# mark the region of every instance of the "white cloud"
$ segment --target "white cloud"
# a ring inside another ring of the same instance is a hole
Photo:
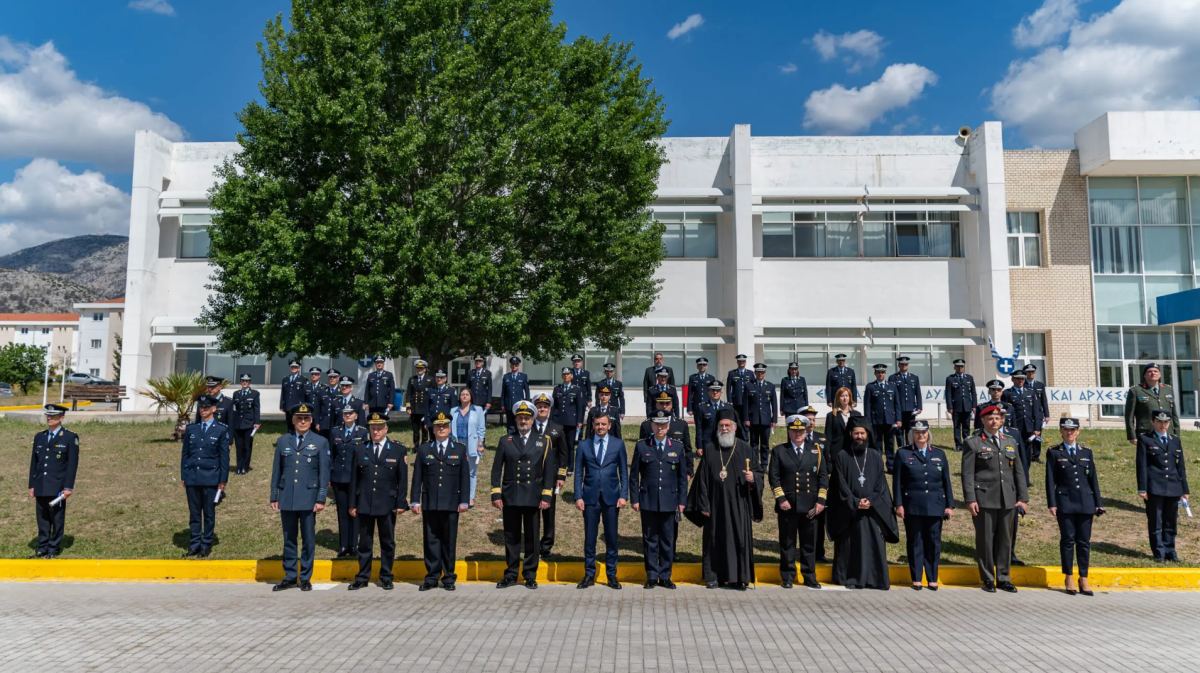
[[[847,66],[849,72],[854,73],[860,71],[862,67],[874,64],[882,56],[882,49],[885,44],[881,36],[872,31],[863,29],[855,32],[848,32],[841,35],[834,35],[820,29],[811,39],[811,43],[820,56],[822,61],[829,61],[841,55],[841,59]]]
[[[143,129],[152,130],[172,140],[183,140],[184,134],[181,127],[162,114],[154,112],[145,104],[120,97],[93,84],[80,81],[63,56],[48,42],[38,47],[11,41],[0,35],[0,158],[51,157],[56,159],[94,162],[109,170],[129,171],[132,163],[134,132]]]
[[[791,74],[797,72],[798,68],[796,64],[790,62],[784,65],[778,66],[781,73],[786,74]]]
[[[1079,18],[1079,0],[1045,0],[1042,6],[1030,15],[1025,16],[1013,30],[1013,44],[1020,48],[1041,47],[1055,41],[1070,29],[1071,25]]]
[[[131,196],[107,183],[103,174],[91,170],[77,175],[53,160],[38,157],[16,172],[12,182],[0,184],[0,254],[6,254],[27,247],[70,236],[106,233],[127,234]]]
[[[937,84],[937,75],[919,64],[891,64],[878,80],[861,88],[846,88],[837,83],[827,89],[815,91],[806,99],[804,127],[818,129],[826,133],[850,134],[867,130],[872,124],[891,110],[906,106],[918,97],[926,86]]]
[[[131,0],[128,5],[129,8],[141,11],[160,14],[169,16],[173,16],[175,13],[173,6],[166,0]]]
[[[1200,109],[1200,34],[1195,30],[1200,23],[1200,0],[1124,0],[1111,10],[1071,24],[1066,44],[1048,46],[1034,56],[1012,62],[1004,78],[991,88],[991,108],[1004,123],[1016,126],[1028,142],[1044,147],[1072,147],[1074,131],[1107,111]]]
[[[675,24],[671,30],[666,34],[669,39],[674,40],[688,33],[702,25],[704,20],[701,14],[697,13],[688,16],[683,22]]]

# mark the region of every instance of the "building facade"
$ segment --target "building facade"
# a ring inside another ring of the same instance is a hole
[[[62,371],[64,365],[69,368],[73,366],[75,355],[78,351],[78,339],[80,316],[76,314],[64,313],[0,313],[0,348],[13,343],[46,348],[56,371]]]
[[[112,381],[118,380],[119,369],[117,360],[124,329],[124,297],[98,302],[76,303],[72,307],[79,312],[78,329],[78,348],[73,366],[74,370]]]

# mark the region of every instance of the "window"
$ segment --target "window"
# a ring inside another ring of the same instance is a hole
[[[1089,194],[1089,213],[1092,224],[1102,225],[1115,224],[1138,224],[1137,178],[1088,178]]]
[[[51,332],[51,328],[45,327],[41,329],[41,333],[44,335],[49,335]]]
[[[1197,405],[1200,400],[1200,364],[1197,360],[1195,327],[1125,327],[1101,325],[1097,327],[1099,385],[1106,387],[1126,387],[1140,382],[1142,365],[1150,360],[1158,363],[1166,383],[1176,386],[1176,400],[1180,417],[1194,418],[1198,410]],[[1101,416],[1121,416],[1124,408],[1119,405],[1102,405]]]
[[[1094,276],[1096,311],[1096,319],[1098,323],[1111,324],[1145,324],[1144,308],[1142,292],[1142,278],[1138,276]]]
[[[101,371],[97,368],[91,368],[88,373],[92,376],[99,377]]]
[[[717,258],[717,213],[657,213],[654,218],[665,226],[663,241],[666,257],[671,258]]]
[[[210,247],[209,226],[183,225],[180,231],[180,252],[179,257],[185,259],[198,259],[207,257]]]
[[[764,212],[762,216],[762,257],[767,258],[837,258],[952,257],[962,257],[958,212],[895,212],[878,210],[862,214],[861,227],[856,212]],[[837,205],[833,201],[776,199],[769,203],[821,203]],[[925,203],[912,199],[910,203]]]
[[[98,349],[102,348],[102,343],[100,339],[91,339],[91,349]]]
[[[1144,272],[1148,274],[1191,274],[1191,259],[1188,227],[1178,226],[1143,226],[1142,231],[1144,258]]]
[[[1007,216],[1008,246],[1009,267],[1041,267],[1040,226],[1040,214],[1036,212],[1009,212]]]
[[[26,327],[22,327],[21,329],[20,327],[20,332],[22,335],[26,335],[30,333],[30,328]]]
[[[103,321],[104,317],[104,313],[98,312],[92,314],[92,320],[95,321]]]
[[[1046,353],[1045,333],[1013,333],[1013,346],[1020,340],[1021,346],[1020,358],[1016,360],[1017,367],[1022,368],[1028,364],[1033,364],[1037,367],[1039,379],[1045,382],[1046,376],[1046,367],[1045,363]]]
[[[1137,227],[1092,227],[1093,272],[1099,274],[1133,274],[1141,272],[1141,250]]]
[[[1139,203],[1142,224],[1182,224],[1188,222],[1187,209],[1187,179],[1183,177],[1143,177],[1138,180]]]

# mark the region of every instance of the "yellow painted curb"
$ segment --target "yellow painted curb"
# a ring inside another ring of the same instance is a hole
[[[0,581],[108,581],[131,582],[274,582],[283,578],[282,562],[278,560],[0,560]],[[1092,587],[1105,589],[1126,588],[1200,589],[1200,568],[1093,568],[1089,572]],[[1063,585],[1064,577],[1057,567],[1027,566],[1012,568],[1012,583],[1024,587],[1057,588]],[[459,561],[455,567],[460,582],[497,582],[504,576],[505,563],[501,561]],[[318,560],[314,565],[312,580],[316,582],[350,582],[358,571],[357,560]],[[575,584],[583,578],[583,563],[543,562],[538,570],[538,582]],[[946,586],[980,586],[976,567],[953,565],[939,568],[939,584]],[[396,561],[393,570],[397,582],[421,582],[426,575],[422,561]],[[702,580],[700,563],[675,563],[672,580],[680,583],[701,584]],[[645,581],[642,563],[632,561],[619,565],[617,576],[621,582],[638,584]],[[778,564],[756,564],[756,573],[760,585],[779,584]],[[889,571],[891,583],[900,587],[911,582],[907,566],[891,565]],[[818,564],[817,581],[828,583],[831,579],[831,565]],[[597,563],[597,578],[605,577],[604,563]],[[377,579],[378,565],[375,561],[372,577]]]
[[[37,404],[39,405],[30,405],[14,406],[0,407],[0,411],[10,411],[33,410],[38,410],[43,409],[43,405]],[[77,403],[78,407],[92,406],[94,404],[89,401],[82,401]],[[57,404],[59,402],[52,402]]]

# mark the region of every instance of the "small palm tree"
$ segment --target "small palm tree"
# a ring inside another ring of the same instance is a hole
[[[191,418],[197,398],[205,392],[205,376],[198,372],[188,372],[184,373],[172,373],[162,378],[147,380],[148,389],[138,389],[137,393],[153,401],[155,410],[160,411],[165,410],[176,414],[176,422],[172,440],[180,440]]]

